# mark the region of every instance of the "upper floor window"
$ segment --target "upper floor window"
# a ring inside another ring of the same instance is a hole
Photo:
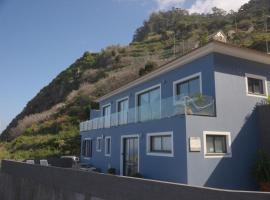
[[[111,110],[111,106],[110,104],[105,106],[104,106],[102,110],[102,114],[104,118],[104,127],[110,127],[110,122]]]
[[[197,73],[199,74],[196,74],[174,82],[174,93],[176,97],[175,100],[178,100],[182,98],[187,96],[189,97],[193,97],[202,93],[201,88],[201,73]]]
[[[87,157],[92,157],[92,140],[90,139],[85,139],[84,141],[83,139],[82,150],[82,156]]]
[[[160,86],[158,86],[142,92],[137,95],[137,104],[138,108],[137,110],[138,112],[137,117],[138,121],[145,121],[159,118],[161,113],[161,91]]]
[[[118,119],[118,123],[121,124],[126,124],[128,119],[128,98],[118,101],[117,105]]]
[[[247,90],[248,95],[258,96],[262,96],[266,97],[268,95],[267,88],[267,81],[266,77],[249,74],[246,74],[246,78]]]

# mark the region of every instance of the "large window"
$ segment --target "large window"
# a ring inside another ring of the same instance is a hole
[[[105,156],[110,156],[111,154],[111,137],[107,136],[106,138],[105,136]]]
[[[137,99],[138,113],[137,115],[138,121],[145,121],[154,119],[158,119],[160,117],[161,111],[160,104],[161,106],[161,97],[160,86],[157,87],[141,93],[137,95]]]
[[[101,137],[97,137],[96,144],[96,151],[100,152],[102,147],[102,138]]]
[[[111,105],[106,105],[108,106],[104,106],[102,112],[104,119],[104,126],[105,128],[110,127],[110,123],[111,111]]]
[[[128,116],[128,98],[118,101],[117,105],[118,119],[118,124],[127,124]]]
[[[175,90],[176,98],[177,100],[181,98],[186,96],[193,97],[201,93],[201,86],[200,75],[196,75],[192,77],[189,78],[191,79],[186,79],[180,80],[175,83]]]
[[[83,139],[82,146],[82,156],[87,157],[92,157],[92,140],[90,139],[85,139],[84,141]]]
[[[246,74],[246,79],[247,89],[248,95],[263,96],[267,96],[267,84],[266,77],[259,76],[248,74]]]
[[[148,155],[167,156],[173,156],[173,136],[172,132],[165,132],[163,133],[151,133],[147,135],[147,153]]]
[[[207,157],[226,156],[230,156],[231,154],[231,144],[230,133],[228,132],[205,132],[204,134],[205,156]]]

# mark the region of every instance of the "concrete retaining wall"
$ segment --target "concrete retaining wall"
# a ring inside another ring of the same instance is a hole
[[[100,174],[92,172],[87,172],[70,169],[66,169],[53,167],[47,167],[3,160],[0,176],[0,199],[7,200],[97,200],[101,199],[106,200],[152,200],[150,199],[159,200],[217,200],[270,200],[270,193],[243,192],[219,190],[193,187],[184,185],[161,182],[131,178]]]

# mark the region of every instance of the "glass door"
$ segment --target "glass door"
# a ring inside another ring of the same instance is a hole
[[[128,138],[124,138],[123,141],[123,175],[126,176],[131,176],[137,173],[138,173],[138,168],[139,150],[138,145],[139,145],[138,141],[138,137],[132,137]]]

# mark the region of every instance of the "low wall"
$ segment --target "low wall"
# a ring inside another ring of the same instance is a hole
[[[70,169],[66,169],[54,167],[47,167],[3,160],[0,176],[0,199],[7,200],[97,200],[101,199],[106,200],[165,200],[218,200],[270,200],[270,193],[243,192],[237,191],[230,191],[202,188],[194,187],[183,185],[155,181],[101,174]]]

